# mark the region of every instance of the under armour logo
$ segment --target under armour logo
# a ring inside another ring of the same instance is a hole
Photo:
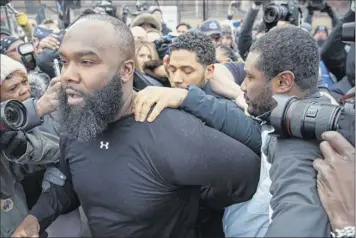
[[[103,149],[105,148],[106,150],[109,149],[109,142],[104,143],[102,140],[100,143],[100,148]]]

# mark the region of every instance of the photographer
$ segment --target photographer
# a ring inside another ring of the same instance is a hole
[[[337,83],[330,88],[330,92],[335,99],[338,99],[346,93],[350,89],[355,86],[355,43],[345,43],[342,38],[343,24],[348,23],[355,22],[354,1],[350,9],[341,20],[333,29],[323,45],[320,51],[321,59],[325,64],[329,71],[336,77]],[[352,40],[355,41],[355,38]]]
[[[59,142],[58,138],[49,134],[37,131],[33,131],[27,133],[12,131],[1,132],[0,139],[0,147],[1,187],[1,237],[10,237],[16,228],[28,213],[28,208],[25,191],[21,184],[22,180],[26,180],[26,176],[40,170],[44,170],[46,166],[58,161],[59,157]]]
[[[39,128],[46,132],[54,135],[58,135],[58,128],[56,122],[50,113],[54,112],[58,103],[57,96],[57,91],[60,87],[60,83],[58,79],[53,79],[49,87],[41,98],[37,100],[31,99],[31,90],[26,70],[23,65],[5,55],[1,55],[1,102],[11,99],[15,99],[24,102],[24,100],[28,110],[28,115],[35,121],[44,122]]]
[[[327,217],[317,196],[315,174],[312,164],[315,157],[320,156],[320,152],[317,141],[294,138],[280,138],[269,134],[274,130],[267,122],[266,114],[274,107],[272,95],[277,94],[293,95],[298,97],[317,102],[328,102],[328,99],[321,98],[317,90],[317,86],[319,66],[319,55],[317,46],[313,38],[305,30],[290,26],[288,27],[278,27],[272,30],[253,44],[245,64],[246,77],[241,87],[248,106],[247,111],[259,121],[262,122],[262,161],[259,187],[252,200],[247,202],[246,207],[252,201],[257,202],[259,206],[256,211],[251,208],[240,212],[241,204],[235,204],[235,209],[231,208],[229,212],[225,211],[225,233],[226,237],[251,236],[289,237],[324,237],[329,235],[329,226]],[[228,110],[225,102],[219,102],[213,97],[208,98],[202,94],[193,93],[196,89],[190,86],[189,90],[179,89],[170,89],[170,97],[157,97],[151,98],[150,103],[141,106],[135,105],[135,113],[139,114],[142,118],[146,118],[145,114],[150,111],[143,107],[157,103],[148,119],[152,121],[166,107],[180,107],[185,110],[202,110],[208,108],[211,119],[215,118],[216,125],[225,124],[234,126],[238,114],[237,109],[229,108]],[[237,131],[230,127],[230,131],[223,132],[231,136]],[[268,207],[270,203],[273,214],[268,214]],[[272,220],[269,226],[269,215],[272,215]],[[199,105],[191,103],[199,101]]]

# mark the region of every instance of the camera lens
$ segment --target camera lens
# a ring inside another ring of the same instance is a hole
[[[278,21],[279,19],[279,11],[278,7],[274,6],[268,6],[265,11],[264,15],[264,19],[265,23],[273,23]]]
[[[326,131],[338,129],[335,126],[341,111],[341,107],[336,106],[328,104],[319,104],[310,102],[302,101],[293,101],[287,111],[285,115],[284,124],[287,128],[288,134],[291,136],[295,136],[301,138],[307,138],[311,139],[314,138],[321,139],[321,134]]]
[[[8,100],[10,101],[2,102],[1,105],[1,131],[15,130],[19,130],[23,128],[26,125],[27,121],[27,112],[26,108],[21,102],[14,100]]]
[[[18,123],[19,117],[19,113],[15,111],[17,110],[13,108],[6,108],[5,111],[5,115],[6,119],[9,123],[10,124],[15,124],[15,126],[17,121]]]

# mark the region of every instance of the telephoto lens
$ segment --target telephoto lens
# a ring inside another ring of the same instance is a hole
[[[322,140],[321,135],[327,131],[339,131],[350,143],[355,144],[355,109],[347,108],[341,106],[337,106],[330,104],[317,103],[306,100],[298,100],[297,98],[284,95],[274,95],[273,98],[277,101],[278,105],[272,111],[269,117],[269,121],[274,128],[276,133],[282,136],[303,138],[306,139],[315,139]]]
[[[27,110],[25,106],[19,101],[15,100],[7,100],[9,101],[1,102],[1,106],[0,125],[0,132],[4,132],[11,131],[21,130],[25,128],[27,123]]]

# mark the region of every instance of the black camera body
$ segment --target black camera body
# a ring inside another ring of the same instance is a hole
[[[17,50],[21,57],[21,59],[23,63],[27,70],[30,70],[28,71],[35,69],[37,66],[35,55],[35,51],[34,47],[32,43],[23,43],[18,46]]]
[[[342,26],[342,41],[349,42],[355,42],[355,22],[350,22],[348,23],[344,23]]]
[[[269,30],[277,25],[278,21],[285,21],[290,23],[294,25],[298,25],[300,19],[299,15],[301,12],[298,1],[287,1],[289,2],[279,4],[273,3],[268,4],[264,9],[263,20],[266,27],[266,32],[270,31]]]
[[[24,104],[19,101],[15,100],[6,100],[8,101],[1,102],[0,113],[1,111],[0,118],[0,132],[3,133],[9,131],[13,131],[22,130],[26,128],[27,122],[27,110]]]
[[[355,145],[355,102],[351,101],[348,105],[338,106],[312,102],[305,100],[299,100],[295,97],[291,97],[286,95],[281,95],[279,94],[272,97],[277,101],[277,105],[270,114],[269,119],[270,124],[274,127],[276,134],[283,137],[297,137],[307,139],[315,139],[322,140],[321,136],[324,131],[338,131],[353,145]]]

